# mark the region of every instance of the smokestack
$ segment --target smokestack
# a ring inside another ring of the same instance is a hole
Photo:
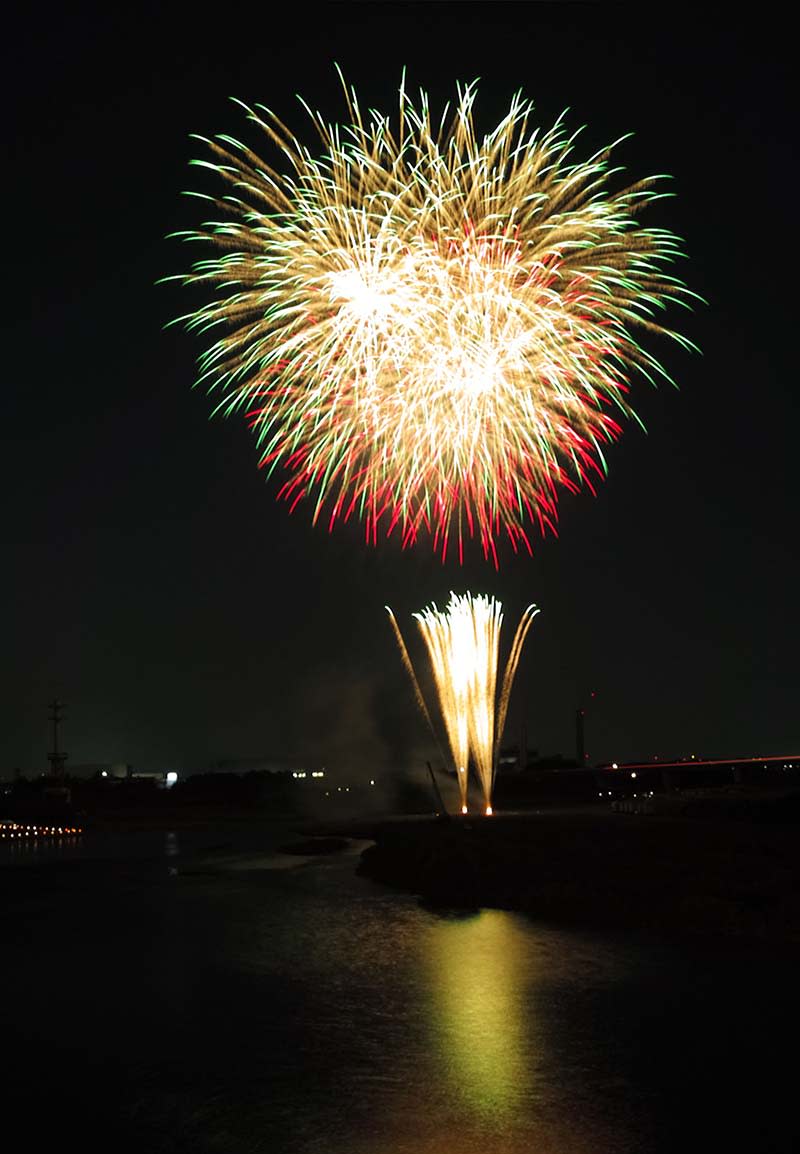
[[[585,711],[581,708],[577,708],[575,716],[575,722],[576,760],[579,767],[582,767],[585,763],[584,732],[584,723]]]

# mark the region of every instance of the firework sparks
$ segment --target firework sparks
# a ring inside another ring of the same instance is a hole
[[[612,191],[611,148],[579,161],[561,119],[546,133],[531,128],[532,104],[518,95],[498,127],[482,137],[474,124],[475,84],[460,89],[451,118],[434,125],[424,92],[416,104],[401,86],[398,125],[375,111],[363,117],[354,92],[346,90],[351,124],[344,129],[310,113],[323,147],[315,158],[268,109],[244,109],[281,157],[282,174],[230,136],[206,140],[213,159],[199,162],[227,183],[228,194],[211,201],[219,218],[181,237],[216,247],[218,254],[196,263],[184,282],[216,288],[214,298],[182,321],[216,338],[201,358],[200,383],[219,394],[219,411],[246,413],[256,435],[262,466],[288,474],[278,493],[292,503],[311,501],[314,522],[362,518],[369,542],[397,531],[407,545],[428,534],[443,558],[455,538],[461,556],[465,536],[476,536],[496,564],[499,536],[530,549],[530,528],[555,529],[559,488],[574,489],[605,473],[603,447],[622,430],[618,419],[633,415],[626,396],[633,369],[654,380],[667,373],[632,336],[638,330],[666,333],[687,348],[690,342],[659,324],[660,312],[671,300],[688,306],[692,293],[665,269],[679,254],[678,239],[666,230],[640,226],[638,213],[663,194],[655,177]]]
[[[492,597],[451,594],[447,609],[439,610],[435,604],[414,615],[427,647],[452,766],[458,781],[461,813],[468,812],[468,769],[470,758],[481,788],[485,812],[492,814],[492,795],[498,755],[512,686],[525,638],[538,608],[530,605],[524,612],[517,629],[498,695],[497,684],[500,633],[503,619],[501,603]],[[394,615],[387,607],[405,667],[411,677],[418,702],[435,737],[436,730]]]

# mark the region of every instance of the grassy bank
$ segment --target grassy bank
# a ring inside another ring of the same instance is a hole
[[[420,895],[424,900],[440,905],[468,908],[482,906],[521,910],[548,921],[615,928],[641,928],[662,933],[725,934],[800,942],[800,878],[797,821],[631,815],[597,811],[549,811],[485,819],[388,823],[373,830],[376,841],[362,856],[361,871],[369,877]]]

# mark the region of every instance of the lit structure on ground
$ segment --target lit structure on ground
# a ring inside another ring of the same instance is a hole
[[[83,827],[52,824],[48,825],[32,822],[0,821],[0,839],[29,839],[63,837],[83,834]]]
[[[474,125],[475,84],[460,88],[453,107],[436,125],[424,92],[415,103],[401,85],[397,122],[374,110],[362,115],[355,92],[345,87],[350,123],[342,128],[308,109],[322,147],[314,157],[269,109],[241,107],[266,137],[276,169],[231,135],[204,140],[212,158],[194,163],[212,169],[228,190],[218,198],[202,195],[214,215],[202,228],[178,235],[217,250],[179,280],[215,290],[210,300],[182,320],[213,339],[201,357],[199,382],[219,396],[217,411],[246,414],[258,440],[261,466],[288,474],[278,492],[292,504],[308,499],[315,523],[362,518],[368,542],[396,531],[407,545],[428,533],[444,559],[454,539],[461,557],[465,537],[475,536],[496,564],[499,537],[530,549],[530,527],[555,530],[559,488],[575,489],[605,475],[604,446],[620,434],[619,418],[633,415],[627,398],[632,370],[654,380],[668,374],[633,335],[638,331],[665,333],[687,348],[691,342],[660,324],[659,313],[671,300],[686,305],[693,294],[665,268],[680,254],[678,240],[668,230],[641,226],[639,212],[664,195],[660,176],[613,187],[621,170],[610,162],[613,145],[582,160],[574,159],[575,141],[560,119],[546,132],[531,127],[532,104],[517,94],[501,123],[483,136]]]
[[[501,602],[483,595],[451,593],[447,609],[441,610],[433,605],[414,615],[426,645],[431,664],[441,718],[446,735],[452,767],[458,780],[461,813],[468,813],[468,789],[470,760],[480,785],[486,815],[492,814],[492,795],[498,754],[507,713],[511,690],[525,638],[538,609],[531,604],[520,619],[498,692],[499,641],[503,618]],[[407,649],[393,613],[387,608],[404,664],[412,680],[418,702],[435,737],[436,730]]]

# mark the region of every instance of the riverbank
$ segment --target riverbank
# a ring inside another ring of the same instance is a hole
[[[361,856],[359,874],[421,898],[427,905],[445,909],[495,908],[523,912],[545,923],[577,928],[642,930],[673,938],[686,934],[800,944],[800,808],[797,796],[717,790],[620,802],[613,805],[542,807],[526,812],[500,813],[489,819],[342,813],[323,822],[307,814],[276,813],[273,806],[197,805],[97,814],[84,839],[66,846],[43,844],[35,854],[9,846],[8,864],[45,868],[74,858],[120,855],[130,835],[143,836],[156,858],[168,852],[172,867],[184,866],[186,856],[218,859],[246,842],[247,854],[269,852],[290,858],[337,854],[358,838],[375,842]]]
[[[642,929],[668,935],[726,935],[800,943],[800,861],[797,821],[737,819],[715,816],[695,818],[562,809],[486,818],[387,822],[370,830],[375,843],[363,853],[359,871],[372,879],[415,894],[433,905],[457,908],[490,907],[525,912],[547,922],[596,928]]]

